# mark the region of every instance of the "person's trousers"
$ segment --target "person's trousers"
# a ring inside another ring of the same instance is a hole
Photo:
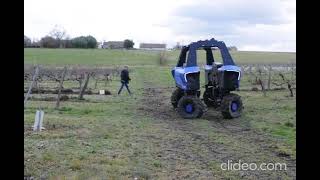
[[[128,84],[127,82],[121,82],[122,84],[118,92],[118,94],[120,94],[124,86],[125,86],[129,93],[130,95],[131,93],[129,89]]]

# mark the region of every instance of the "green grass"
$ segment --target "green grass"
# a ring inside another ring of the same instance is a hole
[[[60,65],[69,64],[92,65],[150,65],[154,65],[156,62],[152,60],[157,55],[154,53],[149,53],[141,51],[127,50],[114,50],[92,49],[33,49],[24,49],[25,59],[25,63],[34,64],[39,64]]]
[[[125,89],[120,96],[115,95],[120,85],[117,78],[104,87],[104,83],[99,83],[96,91],[107,88],[113,94],[109,96],[87,95],[83,97],[88,101],[78,102],[72,101],[62,102],[59,110],[54,109],[56,102],[34,101],[28,101],[24,114],[25,134],[24,142],[25,176],[44,177],[55,179],[99,179],[103,178],[112,179],[132,179],[136,176],[140,179],[171,179],[177,177],[184,179],[239,179],[239,171],[224,171],[220,169],[221,159],[214,157],[211,148],[221,153],[229,153],[230,158],[240,157],[247,162],[282,162],[281,158],[268,151],[271,146],[272,152],[287,154],[294,160],[296,155],[296,111],[296,98],[287,97],[289,91],[270,91],[265,98],[261,92],[235,92],[241,95],[245,107],[242,117],[236,120],[226,120],[220,119],[220,113],[213,110],[209,110],[211,114],[195,120],[187,120],[179,118],[170,119],[163,121],[157,116],[151,116],[148,112],[142,113],[137,109],[141,106],[155,106],[142,100],[145,96],[143,89],[153,87],[164,91],[160,94],[154,94],[154,96],[169,101],[161,106],[167,106],[166,112],[174,114],[169,103],[171,92],[170,88],[175,86],[168,66],[157,66],[155,58],[156,54],[141,51],[101,50],[25,49],[25,63],[33,63],[34,58],[40,64],[75,64],[96,65],[100,64],[106,66],[126,64],[133,65],[130,86],[134,96],[129,96]],[[266,136],[266,151],[261,149],[261,145],[249,136],[245,136],[240,132],[233,132],[228,130],[229,123],[233,127],[247,127]],[[272,53],[265,55],[259,53],[237,52],[242,62],[250,62],[260,54],[265,60],[274,57],[279,57],[281,63],[291,58],[291,54]],[[31,132],[31,126],[33,125],[35,113],[39,106],[45,111],[44,120],[45,130],[39,133]],[[178,53],[171,52],[170,63],[173,64]],[[270,178],[276,179],[276,172],[270,172]],[[68,83],[65,87],[77,87],[75,83]],[[177,151],[170,154],[165,154],[169,148]],[[284,179],[289,179],[289,175],[285,174],[280,175]],[[90,81],[89,87],[94,87],[94,82]],[[207,165],[200,163],[208,161]],[[154,111],[161,111],[160,107]],[[245,58],[250,57],[250,61]]]
[[[267,133],[284,141],[285,141],[288,146],[286,153],[290,154],[295,156],[296,144],[296,101],[295,97],[287,97],[289,92],[285,91],[278,92],[267,92],[267,97],[261,97],[262,93],[243,92],[239,94],[245,99],[244,104],[247,104],[245,109],[246,113],[246,117],[250,122],[254,128]]]
[[[135,50],[116,50],[94,49],[46,49],[28,48],[24,48],[24,62],[28,64],[40,64],[57,65],[72,64],[89,65],[93,66],[98,65],[107,65],[111,66],[122,65],[139,66],[152,65],[156,65],[158,62],[158,52],[153,51]],[[279,64],[296,63],[296,53],[264,52],[254,52],[238,51],[236,52],[231,52],[231,54],[237,64]],[[170,66],[175,65],[179,56],[180,51],[167,51],[168,59],[168,63]],[[199,49],[198,53],[199,59],[199,63],[204,65],[205,59],[205,52]],[[214,55],[217,61],[221,61],[221,56],[219,51],[214,51]]]

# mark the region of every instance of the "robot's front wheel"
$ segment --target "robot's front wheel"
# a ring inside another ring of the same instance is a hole
[[[242,112],[243,106],[241,98],[239,95],[231,93],[225,96],[224,96],[221,102],[221,111],[224,118],[229,119],[236,118],[240,117]]]
[[[205,109],[205,105],[202,102],[197,96],[193,95],[187,95],[187,96],[180,97],[182,98],[178,101],[178,105],[177,110],[181,117],[188,119],[199,118],[202,116]]]

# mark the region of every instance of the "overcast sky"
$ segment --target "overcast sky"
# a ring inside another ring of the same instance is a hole
[[[296,52],[296,0],[184,0],[70,0],[24,0],[24,32],[28,37],[38,39],[46,35],[57,25],[64,28],[71,38],[82,35],[91,35],[102,41],[132,39],[135,43],[136,48],[140,42],[163,43],[167,43],[170,48],[178,42],[185,44],[195,41],[214,37],[216,39],[224,41],[228,46],[233,45],[237,46],[239,50],[260,51],[285,51]]]

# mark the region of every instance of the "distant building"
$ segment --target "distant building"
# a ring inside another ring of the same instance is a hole
[[[124,48],[124,41],[110,41],[106,42],[103,42],[102,47],[102,48],[107,49],[107,48],[110,49],[120,49]]]
[[[145,43],[140,43],[139,49],[140,47],[140,49],[151,50],[166,50],[166,44],[161,44]]]

